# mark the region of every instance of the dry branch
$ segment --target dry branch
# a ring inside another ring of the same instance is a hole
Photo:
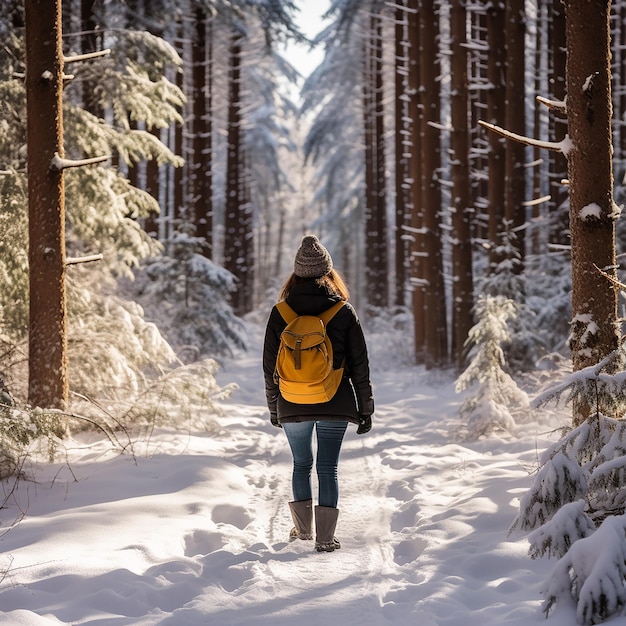
[[[567,138],[560,142],[555,142],[541,141],[511,132],[496,125],[486,122],[482,120],[478,120],[478,124],[504,137],[527,145],[546,149],[566,154],[569,146],[569,141]]]

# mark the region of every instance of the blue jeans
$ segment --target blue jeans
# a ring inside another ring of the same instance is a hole
[[[316,469],[319,487],[319,505],[336,508],[338,500],[338,490],[337,469],[339,456],[343,438],[347,427],[347,421],[305,421],[301,422],[284,423],[283,427],[293,454],[293,467],[292,488],[294,501],[299,501],[312,499],[311,478],[311,472],[313,464],[313,430],[316,429],[317,437],[317,448]]]

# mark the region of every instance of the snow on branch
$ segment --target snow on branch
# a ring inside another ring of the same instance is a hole
[[[537,96],[536,99],[539,103],[543,104],[550,109],[558,112],[563,114],[567,114],[566,104],[565,100],[551,100],[541,96]]]
[[[67,257],[65,263],[66,266],[103,260],[103,253],[96,254],[82,257]]]
[[[563,557],[577,540],[591,535],[596,530],[593,522],[585,512],[586,503],[584,499],[579,499],[562,506],[550,520],[529,534],[529,553],[532,559],[545,555]]]
[[[560,142],[541,141],[511,132],[496,125],[486,122],[482,120],[478,120],[478,124],[506,138],[514,140],[527,145],[546,149],[563,153],[566,157],[572,146],[571,140],[567,136]]]
[[[626,515],[607,517],[596,532],[575,542],[567,553],[556,565],[542,591],[545,600],[542,608],[547,617],[556,602],[574,600],[576,604],[576,615],[578,623],[586,625],[597,624],[621,614],[626,606],[626,587],[624,583],[626,575],[626,543],[624,539],[626,532]]]
[[[523,202],[522,205],[528,207],[533,207],[548,201],[551,200],[552,195],[546,195],[535,199]]]
[[[61,171],[68,168],[79,167],[92,164],[104,162],[110,158],[110,155],[106,155],[98,157],[74,160],[61,158],[57,152],[55,152],[50,164],[50,169],[56,171]]]
[[[108,55],[111,53],[111,49],[104,49],[104,50],[88,53],[76,55],[68,56],[64,57],[64,63],[68,63],[80,61],[87,60]]]

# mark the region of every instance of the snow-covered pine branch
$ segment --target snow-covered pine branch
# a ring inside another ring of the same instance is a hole
[[[535,477],[531,487],[520,500],[520,511],[509,531],[537,529],[550,520],[562,506],[585,497],[587,489],[587,474],[564,444],[541,468]]]
[[[568,392],[564,404],[571,404],[579,400],[584,400],[594,407],[594,412],[618,418],[622,417],[626,409],[626,372],[622,371],[626,360],[626,350],[623,345],[596,364],[586,367],[570,374],[561,382],[549,388],[535,397],[530,405],[535,409],[553,401],[558,404],[564,392]],[[583,319],[579,317],[571,323],[587,324],[589,328],[587,332],[592,338],[594,324],[593,320]]]
[[[585,512],[586,503],[583,498],[564,505],[558,510],[550,520],[529,534],[528,539],[530,544],[529,553],[532,559],[545,555],[563,557],[577,540],[591,535],[596,530],[593,522]]]
[[[547,581],[542,593],[546,598],[543,605],[544,612],[548,615],[555,604],[561,600],[574,600],[577,604],[576,614],[578,622],[585,625],[597,624],[621,613],[626,605],[626,515],[608,517],[594,533],[575,542],[565,556],[559,560]]]

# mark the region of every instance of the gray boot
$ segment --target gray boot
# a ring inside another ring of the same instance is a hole
[[[320,506],[315,506],[315,512],[316,534],[315,550],[319,552],[331,552],[341,547],[340,543],[334,535],[336,527],[339,512],[337,508]]]
[[[288,502],[295,527],[290,531],[289,540],[293,541],[298,538],[302,540],[313,540],[312,530],[313,516],[312,499],[302,501],[298,501]]]

